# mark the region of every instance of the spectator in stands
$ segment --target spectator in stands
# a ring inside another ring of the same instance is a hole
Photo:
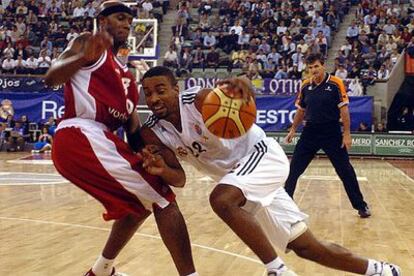
[[[178,56],[176,51],[173,46],[170,46],[166,53],[165,53],[164,57],[164,61],[163,65],[169,67],[177,68],[178,66]]]
[[[193,57],[192,61],[193,65],[193,68],[202,68],[204,71],[205,67],[205,60],[206,60],[204,52],[202,51],[201,47],[197,47],[193,54],[192,52]]]
[[[376,132],[383,132],[383,133],[387,132],[387,130],[384,123],[383,122],[379,122],[376,124],[375,131]]]
[[[15,62],[15,73],[18,74],[25,74],[27,73],[26,66],[26,62],[20,54],[17,58],[17,60]]]
[[[34,58],[34,56],[32,53],[26,61],[26,65],[27,73],[30,74],[36,74],[38,67],[38,60]]]
[[[10,135],[7,139],[7,151],[10,152],[18,151],[22,151],[24,150],[25,140],[24,134],[23,132],[24,130],[20,121],[16,121],[15,124],[10,133]]]
[[[352,43],[353,41],[358,39],[359,33],[359,28],[357,26],[355,21],[353,21],[350,27],[348,27],[346,35],[347,39]]]
[[[367,89],[367,87],[374,84],[377,77],[376,71],[372,65],[371,66],[370,64],[369,69],[362,73],[363,74],[362,77],[361,81],[363,86],[363,94],[366,95]]]
[[[270,53],[269,53],[267,57],[268,59],[270,58],[272,59],[274,64],[276,65],[274,66],[278,66],[280,62],[279,62],[282,58],[282,57],[277,51],[276,47],[272,47],[272,49]]]
[[[73,18],[83,17],[85,12],[85,9],[81,6],[81,2],[76,2],[75,5],[75,9],[74,7],[73,12],[72,14]]]
[[[216,39],[214,35],[213,36],[209,30],[205,36],[204,35],[203,41],[203,45],[205,48],[209,48],[215,46],[216,42]]]
[[[75,38],[79,36],[79,34],[77,33],[73,27],[71,28],[70,29],[69,33],[67,33],[66,38],[66,39],[68,42]]]
[[[49,51],[49,55],[51,52],[53,47],[53,43],[50,41],[48,36],[46,34],[40,44],[40,48],[47,48],[47,50]]]
[[[47,51],[48,50],[44,49],[40,52],[40,55],[37,61],[38,63],[38,67],[36,71],[36,74],[45,74],[51,65],[51,58],[47,55]]]
[[[52,135],[49,134],[49,130],[47,126],[43,126],[41,130],[41,134],[38,139],[34,145],[34,150],[32,150],[32,153],[41,153],[51,151],[53,142],[53,138]]]
[[[288,78],[291,79],[296,79],[301,80],[302,78],[302,73],[299,69],[297,65],[293,65],[291,70],[288,71]]]
[[[206,58],[207,66],[208,68],[212,68],[217,69],[217,68],[219,65],[219,54],[215,49],[215,47],[211,47],[208,53]]]
[[[243,31],[243,27],[241,25],[239,20],[236,20],[234,25],[231,27],[230,28],[229,33],[232,34],[233,34],[233,30],[234,32],[237,36],[241,35],[242,31]]]
[[[357,130],[359,132],[369,132],[371,131],[367,124],[364,122],[360,122]]]
[[[319,52],[323,54],[325,57],[327,54],[328,46],[328,42],[326,37],[325,36],[322,31],[319,31],[317,36],[316,39],[316,43],[319,47]]]
[[[12,43],[11,42],[7,44],[7,46],[3,51],[3,56],[6,57],[11,57],[11,58],[13,57],[16,50],[12,47]]]
[[[203,37],[202,32],[200,28],[198,28],[195,33],[194,31],[191,38],[193,47],[196,48],[203,45]]]
[[[153,7],[153,6],[150,0],[144,0],[144,3],[143,1],[142,6],[144,14],[144,18],[149,18],[150,16],[151,11],[152,13]]]
[[[403,107],[401,112],[397,119],[398,127],[399,130],[406,131],[413,131],[414,129],[414,112],[413,108],[405,107]]]
[[[6,118],[6,123],[5,121],[7,128],[13,128],[15,126],[15,122],[14,117],[12,114],[8,114]]]
[[[277,72],[276,73],[274,77],[275,79],[279,80],[283,79],[287,79],[288,77],[286,66],[282,65],[280,65]]]
[[[377,77],[378,80],[387,80],[389,77],[389,70],[384,66],[386,65],[381,65],[380,69],[378,70]]]
[[[192,62],[193,58],[190,51],[190,48],[186,47],[184,47],[183,50],[183,52],[179,61],[180,62],[179,65],[180,70],[185,70],[188,72],[192,72]]]
[[[335,76],[341,78],[343,80],[347,79],[348,73],[343,64],[340,64],[338,68],[335,73]]]
[[[225,44],[223,50],[228,54],[230,54],[232,51],[237,49],[238,36],[235,29],[234,29],[230,31],[230,34],[225,37]]]
[[[16,63],[14,59],[13,59],[9,56],[7,56],[6,59],[3,60],[2,65],[2,73],[5,74],[13,74],[15,71]]]

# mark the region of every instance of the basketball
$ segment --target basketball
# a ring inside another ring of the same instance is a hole
[[[236,93],[229,91],[225,88],[215,88],[205,97],[202,107],[202,116],[205,124],[209,131],[220,138],[231,139],[239,137],[245,134],[250,128],[256,120],[256,106],[254,100],[251,100],[247,103]]]

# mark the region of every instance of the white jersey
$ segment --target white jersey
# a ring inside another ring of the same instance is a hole
[[[182,132],[178,131],[171,123],[165,120],[161,120],[154,115],[150,116],[144,125],[152,129],[161,141],[173,151],[174,151],[179,158],[188,162],[202,172],[216,180],[219,180],[233,169],[243,157],[251,153],[266,136],[264,132],[261,128],[254,124],[245,135],[234,139],[222,139],[212,134],[206,127],[203,121],[201,113],[197,109],[194,103],[197,94],[201,88],[197,86],[189,89],[180,93],[179,98],[179,105],[181,118]]]

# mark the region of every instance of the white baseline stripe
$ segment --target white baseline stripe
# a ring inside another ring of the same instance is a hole
[[[55,225],[70,227],[77,228],[95,230],[108,232],[112,230],[110,229],[85,225],[66,223],[49,221],[33,219],[6,217],[0,216],[0,220],[6,220],[26,222]],[[249,257],[235,253],[215,248],[203,245],[191,243],[192,246],[216,252],[246,260],[254,263],[263,264],[259,260]],[[160,236],[150,235],[151,234],[136,233],[135,236],[140,236],[153,239],[162,240]]]
[[[319,176],[303,175],[305,176],[301,176],[301,179],[313,180],[330,181],[338,181],[340,180],[339,177],[335,176]],[[369,180],[365,177],[357,177],[357,180],[360,181],[367,181]]]

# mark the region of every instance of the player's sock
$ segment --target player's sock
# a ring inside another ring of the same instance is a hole
[[[113,267],[114,259],[111,260],[106,258],[101,255],[102,256],[99,256],[92,268],[93,273],[97,276],[109,276],[112,272]]]
[[[375,275],[381,273],[383,266],[381,262],[375,260],[369,259],[368,260],[368,266],[365,275]]]
[[[265,265],[268,272],[279,272],[277,273],[283,272],[288,270],[287,266],[284,264],[283,260],[279,257],[277,257],[277,258],[270,262],[266,264]]]
[[[200,275],[196,272],[192,273],[187,275],[188,276],[198,276]]]

